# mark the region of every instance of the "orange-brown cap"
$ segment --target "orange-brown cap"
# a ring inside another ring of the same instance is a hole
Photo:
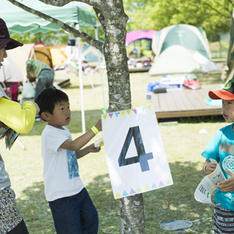
[[[224,87],[223,89],[217,90],[212,90],[208,92],[209,97],[212,99],[217,99],[230,100],[234,100],[234,78],[232,78]]]

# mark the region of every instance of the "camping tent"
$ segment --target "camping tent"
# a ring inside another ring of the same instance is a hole
[[[194,26],[188,25],[173,25],[163,29],[156,33],[153,37],[152,44],[152,48],[156,56],[154,60],[154,63],[149,71],[149,75],[157,75],[179,73],[206,73],[210,71],[219,71],[220,69],[214,63],[210,61],[210,54],[209,47],[205,32],[201,29]]]
[[[95,62],[96,64],[100,59],[100,61],[104,60],[104,56],[100,51],[86,43],[81,43],[81,55],[82,60],[86,62],[91,63]],[[63,48],[63,50],[65,54],[68,58],[67,59],[69,60],[78,60],[78,58],[77,54],[78,49],[77,45],[73,46],[69,46],[65,45]]]
[[[42,43],[35,43],[30,52],[28,58],[38,60],[43,62],[50,66],[52,68],[54,68],[54,66],[61,66],[65,65],[67,59],[68,60],[74,60],[78,61],[78,49],[77,45],[75,46],[69,46],[65,44],[56,46],[46,46]],[[81,43],[81,52],[82,60],[91,63],[95,62],[96,64],[99,60],[104,60],[104,56],[103,55],[100,51],[86,43]]]
[[[93,47],[87,44],[83,44],[82,49],[82,54],[87,62],[91,62],[90,63],[94,62],[98,62],[99,60],[103,61],[104,60],[104,56],[100,51]]]
[[[33,14],[27,12],[5,0],[1,0],[0,16],[4,19],[9,29],[10,34],[15,33],[21,33],[21,34],[29,32],[34,33],[42,32],[45,33],[51,31],[57,31],[61,28]],[[88,12],[78,7],[75,3],[71,2],[66,5],[62,7],[57,7],[45,4],[37,0],[25,0],[17,1],[21,3],[59,20],[62,22],[72,25],[76,24],[76,28],[80,28],[88,26],[96,27],[96,22],[95,15]],[[79,72],[81,99],[82,128],[84,133],[85,129],[84,109],[83,104],[83,94],[82,71],[82,62],[80,58],[79,63]],[[80,43],[80,39],[78,38],[78,44]]]
[[[52,56],[50,49],[50,47],[46,47],[43,43],[35,43],[30,51],[29,56],[28,54],[28,59],[31,59],[38,60],[45,63],[50,67],[53,69],[54,67],[53,63]]]
[[[173,25],[165,28],[159,31],[153,37],[152,44],[152,48],[157,56],[159,55],[165,50],[169,47],[175,45],[180,45],[187,49],[195,51],[197,51],[204,56],[209,59],[211,54],[209,50],[209,47],[205,32],[205,31],[200,28],[190,25],[186,25],[181,24],[177,25]]]
[[[52,31],[57,31],[61,28],[45,20],[35,15],[25,11],[6,0],[1,0],[1,5],[0,12],[1,18],[3,18],[7,25],[9,29],[9,34],[18,33],[23,34],[28,32],[32,33],[36,33],[41,32],[46,33]],[[37,0],[25,0],[21,1],[17,1],[27,6],[37,10],[55,18],[65,23],[70,24],[75,23],[79,23],[79,27],[82,28],[88,26],[96,27],[96,22],[95,15],[82,9],[72,2],[62,7],[57,7],[45,4]]]
[[[60,28],[54,24],[51,23],[33,14],[29,13],[18,7],[6,0],[1,0],[0,16],[4,19],[8,27],[10,34],[17,33],[23,34],[29,32],[34,34],[40,32],[45,33],[51,31],[58,31]],[[45,4],[37,0],[32,1],[30,0],[23,0],[21,1],[17,0],[21,3],[30,7],[53,17],[67,24],[78,23],[80,28],[87,26],[96,27],[96,22],[95,15],[82,9],[72,2],[62,7],[57,7]],[[29,48],[26,44],[24,46],[13,50],[15,54],[15,50],[23,56],[27,55],[27,60],[29,53],[28,49],[26,54],[25,51],[25,47]],[[33,47],[30,45],[30,49]],[[25,59],[22,60],[25,62]],[[25,65],[22,66],[25,68]]]
[[[153,30],[139,30],[135,31],[127,32],[126,37],[126,46],[127,46],[131,43],[137,40],[147,39],[148,40],[152,40],[153,36],[157,31]]]

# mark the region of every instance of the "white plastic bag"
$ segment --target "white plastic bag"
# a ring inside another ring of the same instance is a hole
[[[35,89],[32,83],[28,81],[26,82],[24,82],[23,85],[22,98],[31,99],[29,98],[34,98],[35,96]]]

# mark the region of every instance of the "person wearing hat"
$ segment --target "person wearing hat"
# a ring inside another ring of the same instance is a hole
[[[210,174],[216,169],[216,164],[211,163],[211,159],[215,159],[220,165],[222,171],[226,178],[226,180],[219,182],[216,186],[214,201],[216,205],[214,205],[214,233],[234,233],[234,123],[234,77],[223,87],[225,88],[218,90],[211,90],[208,94],[211,99],[222,99],[222,114],[226,122],[231,124],[224,127],[217,131],[201,155],[206,159],[203,165],[203,170],[206,175]]]
[[[28,230],[16,205],[15,197],[15,193],[11,188],[11,182],[8,174],[5,169],[4,162],[2,157],[0,154],[0,233],[3,234],[7,233],[12,234],[28,234]],[[28,101],[24,102],[22,106],[17,102],[11,101],[5,93],[0,85],[0,127],[3,128],[8,127],[14,130],[19,133],[26,133],[30,131],[33,126],[35,119],[35,115],[39,112],[39,108],[37,104],[33,102]],[[11,38],[10,38],[8,30],[6,24],[3,19],[0,18],[0,69],[1,69],[3,60],[7,57],[6,49],[7,50],[15,48],[19,46],[23,46],[23,44]]]

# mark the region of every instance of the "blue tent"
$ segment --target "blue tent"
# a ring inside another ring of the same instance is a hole
[[[86,58],[84,59],[88,62],[98,62],[100,58],[102,61],[104,58],[103,54],[100,51],[93,47],[87,44],[84,44],[82,48],[82,55]]]

